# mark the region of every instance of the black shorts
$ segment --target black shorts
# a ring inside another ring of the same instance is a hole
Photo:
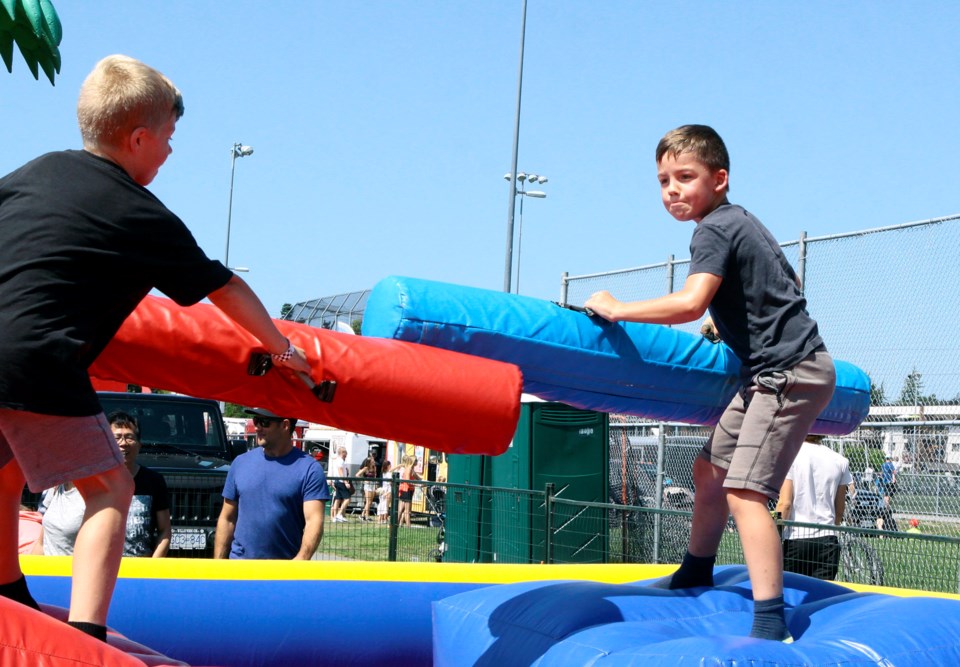
[[[344,482],[336,481],[338,482],[334,482],[335,494],[335,500],[345,500],[351,498],[353,492],[349,490]]]
[[[784,540],[783,547],[784,571],[796,573],[825,580],[834,580],[837,574],[840,552],[840,548],[837,535],[805,539]]]

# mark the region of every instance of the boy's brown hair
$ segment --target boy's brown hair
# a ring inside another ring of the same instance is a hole
[[[692,124],[682,126],[668,132],[658,143],[656,151],[656,159],[658,166],[665,155],[679,156],[684,153],[690,153],[700,162],[713,171],[724,169],[729,173],[730,167],[729,155],[722,139],[717,132],[708,126]]]
[[[158,71],[135,59],[122,55],[110,55],[98,62],[82,84],[77,107],[78,122],[85,146],[95,147],[102,145],[116,147],[139,126],[154,129],[161,127],[174,113],[177,120],[183,115],[184,109],[181,93],[168,78]]]

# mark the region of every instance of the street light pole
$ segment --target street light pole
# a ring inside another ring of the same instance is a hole
[[[512,173],[517,174],[518,151],[520,124],[525,32],[525,27],[527,7],[527,1],[523,0],[518,78],[512,160]],[[511,177],[508,210],[507,237],[504,284],[503,292],[511,293],[511,285],[512,281],[511,274],[513,259],[514,220],[516,201],[516,189]]]
[[[516,179],[520,184],[519,188],[514,187],[514,197],[519,196],[520,200],[517,252],[516,283],[516,293],[519,294],[520,282],[520,265],[522,246],[522,230],[524,197],[542,198],[546,198],[547,194],[545,192],[536,190],[525,190],[525,184],[545,184],[549,179],[545,176],[521,172],[516,175]],[[509,181],[513,181],[513,175],[508,173],[503,177]]]
[[[235,169],[236,159],[251,155],[255,150],[251,147],[238,142],[233,144],[231,151],[231,172],[229,196],[227,228],[226,235],[226,244],[224,264],[228,269],[231,268],[229,264],[230,239],[231,233],[232,209]]]

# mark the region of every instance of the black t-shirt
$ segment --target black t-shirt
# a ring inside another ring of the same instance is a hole
[[[0,406],[62,416],[86,416],[101,411],[86,371],[141,299],[155,287],[181,305],[194,304],[229,281],[232,272],[204,254],[183,222],[145,188],[134,182],[121,167],[84,151],[72,150],[45,154],[0,179],[0,322]]]
[[[141,465],[134,477],[135,487],[128,515],[123,556],[151,556],[156,546],[158,526],[157,519],[158,512],[170,509],[169,493],[163,477],[158,473]]]
[[[691,260],[689,274],[707,273],[721,277],[722,282],[709,307],[720,336],[742,362],[741,374],[747,378],[765,371],[790,369],[823,344],[816,322],[806,312],[806,302],[797,284],[797,277],[775,239],[760,221],[740,206],[725,204],[712,211],[697,224],[690,243]]]

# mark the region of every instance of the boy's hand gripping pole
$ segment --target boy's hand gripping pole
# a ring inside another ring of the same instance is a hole
[[[316,383],[307,373],[291,370],[290,372],[297,376],[307,387],[315,397],[324,402],[332,402],[335,394],[337,383],[332,380],[326,380]],[[252,353],[247,371],[250,376],[263,376],[274,366],[270,353]]]

